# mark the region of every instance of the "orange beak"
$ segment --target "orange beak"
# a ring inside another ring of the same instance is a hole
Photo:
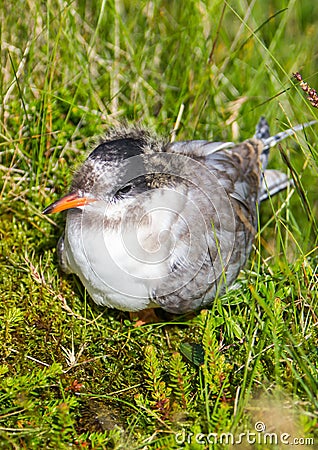
[[[81,196],[77,193],[70,193],[50,205],[46,208],[44,209],[43,214],[48,214],[55,213],[70,209],[72,208],[76,208],[96,201],[97,200],[93,198],[89,198]]]

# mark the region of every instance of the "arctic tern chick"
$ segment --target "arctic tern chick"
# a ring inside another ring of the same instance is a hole
[[[290,183],[286,175],[278,171],[266,169],[270,147],[315,121],[300,125],[270,137],[268,122],[261,117],[254,137],[238,144],[230,142],[211,142],[202,140],[167,143],[144,128],[123,126],[110,131],[76,172],[69,193],[46,208],[44,215],[67,210],[65,231],[58,244],[59,259],[62,269],[79,277],[94,301],[100,305],[127,311],[136,311],[158,306],[172,313],[184,313],[207,307],[233,283],[249,257],[257,226],[257,204],[287,187]]]

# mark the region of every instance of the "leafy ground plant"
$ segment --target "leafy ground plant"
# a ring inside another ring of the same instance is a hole
[[[1,7],[1,52],[2,68],[0,80],[1,222],[0,347],[0,449],[62,449],[66,448],[123,449],[284,448],[297,443],[310,450],[318,444],[317,319],[317,170],[317,129],[313,127],[291,138],[271,154],[271,166],[290,172],[296,186],[261,206],[259,231],[247,269],[241,274],[236,288],[193,317],[164,317],[162,322],[136,328],[125,313],[98,308],[75,277],[62,275],[57,268],[56,243],[63,228],[63,217],[43,217],[42,208],[66,192],[75,166],[82,161],[97,136],[121,120],[141,122],[163,134],[177,134],[176,139],[242,140],[252,135],[259,117],[265,114],[275,133],[291,125],[317,118],[317,112],[291,73],[300,71],[304,81],[317,90],[317,33],[318,5],[310,0],[230,1],[101,0],[85,1],[3,1]]]

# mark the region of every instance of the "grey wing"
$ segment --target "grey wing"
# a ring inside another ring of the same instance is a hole
[[[185,155],[199,158],[204,157],[217,152],[224,149],[231,148],[236,145],[232,142],[214,142],[203,140],[195,140],[191,141],[181,141],[168,144],[166,151],[168,152],[184,154]]]
[[[201,163],[189,172],[187,199],[184,210],[180,213],[186,220],[187,230],[181,233],[184,225],[180,219],[171,231],[176,238],[176,250],[184,249],[178,253],[186,257],[174,260],[170,281],[174,287],[169,294],[164,293],[161,286],[155,290],[156,302],[168,311],[180,313],[197,309],[212,302],[216,294],[224,292],[225,288],[233,283],[239,271],[245,263],[251,248],[251,244],[255,230],[253,226],[255,221],[259,174],[258,155],[253,162],[248,161],[248,156],[258,154],[252,145],[242,145],[236,146],[232,143],[221,143],[202,141],[172,143],[169,151],[191,157]],[[247,176],[255,170],[255,177]],[[252,179],[253,187],[249,186]],[[182,286],[178,283],[183,280]]]
[[[211,173],[216,175],[220,184],[231,196],[241,202],[246,204],[246,200],[249,196],[249,181],[247,177],[242,177],[246,164],[239,164],[244,162],[244,159],[239,159],[237,155],[240,153],[240,149],[245,145],[236,145],[232,142],[214,142],[203,140],[195,140],[193,141],[182,141],[169,144],[167,151],[172,153],[176,153],[202,160]]]

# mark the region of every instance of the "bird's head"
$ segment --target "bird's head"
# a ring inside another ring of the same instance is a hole
[[[149,173],[149,160],[156,161],[156,157],[164,150],[165,145],[162,140],[154,137],[149,131],[136,127],[129,129],[124,127],[120,129],[114,128],[108,134],[91,153],[75,174],[68,194],[50,205],[42,212],[46,214],[56,213],[74,208],[82,209],[97,202],[105,204],[116,204],[134,198],[140,193],[144,192],[154,187],[153,181],[154,176]]]

